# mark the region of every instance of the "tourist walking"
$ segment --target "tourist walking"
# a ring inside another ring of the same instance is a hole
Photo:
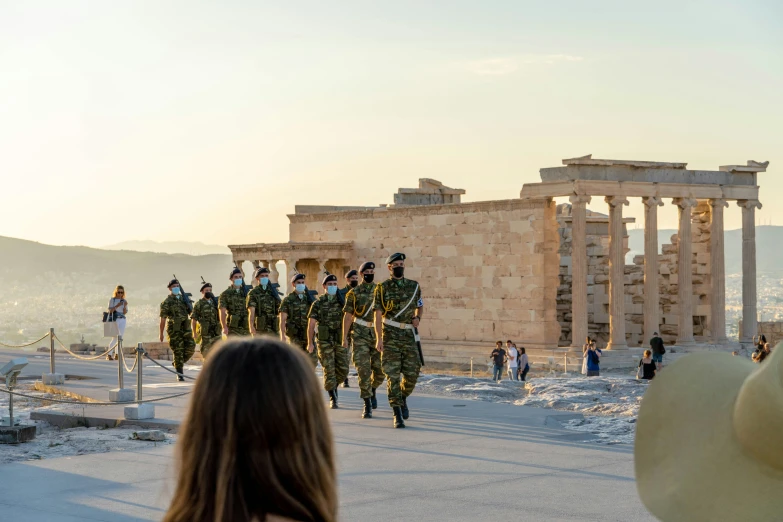
[[[163,522],[222,521],[246,521],[263,522],[308,521],[337,522],[339,505],[333,437],[311,364],[301,350],[268,338],[230,340],[217,346],[195,384],[190,405],[176,445],[177,461],[177,481],[170,507],[163,518]]]
[[[492,381],[500,382],[503,370],[506,360],[506,350],[503,349],[503,344],[500,340],[496,342],[496,348],[492,352],[490,356],[493,364],[493,376]]]
[[[323,368],[323,387],[329,393],[331,409],[338,409],[338,400],[337,385],[345,379],[349,370],[347,350],[343,348],[341,336],[342,330],[343,308],[337,298],[337,276],[330,274],[323,279],[322,285],[325,292],[311,306],[308,316],[308,350],[312,353],[316,348],[316,324],[317,326],[317,343],[318,357]]]
[[[586,364],[587,376],[600,376],[600,358],[602,354],[601,350],[597,348],[595,343],[593,340],[589,345],[589,346],[586,352]]]
[[[587,375],[587,365],[588,353],[590,346],[593,342],[590,336],[588,336],[585,343],[582,348],[583,352],[583,360],[581,372],[583,375]]]
[[[509,380],[519,380],[518,371],[518,352],[516,348],[513,344],[509,347],[507,347],[507,373],[509,377]]]
[[[118,285],[114,290],[113,295],[108,304],[108,312],[112,321],[116,322],[119,334],[119,337],[123,337],[126,325],[126,315],[128,312],[128,304],[125,298],[125,290],[122,285]],[[118,359],[117,353],[118,337],[114,337],[111,341],[108,348],[113,351],[114,355],[112,357],[112,351],[109,351],[105,358],[108,360]]]
[[[375,299],[375,319],[376,349],[382,354],[381,361],[383,371],[387,379],[387,390],[389,402],[394,412],[393,427],[404,428],[409,415],[407,399],[412,393],[418,379],[422,363],[418,350],[414,330],[419,328],[423,312],[423,303],[422,290],[418,282],[404,277],[406,255],[402,253],[396,253],[389,256],[386,261],[390,275],[388,279],[377,285]]]
[[[643,354],[643,358],[639,362],[637,372],[637,379],[648,380],[654,379],[657,368],[657,364],[654,360],[652,350],[646,349]]]
[[[666,352],[663,340],[659,336],[658,332],[654,332],[653,336],[650,340],[650,344],[652,356],[652,360],[656,363],[658,369],[662,368],[663,360],[663,356]]]
[[[528,356],[525,347],[522,347],[518,349],[519,354],[518,357],[518,369],[521,381],[526,381],[526,377],[530,369],[529,365]],[[515,349],[517,345],[513,345]]]

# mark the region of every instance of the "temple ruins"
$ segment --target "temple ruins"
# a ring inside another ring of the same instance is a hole
[[[563,166],[540,169],[541,182],[525,184],[517,199],[461,203],[464,190],[450,188],[433,179],[419,179],[419,188],[400,188],[392,204],[373,207],[297,206],[289,218],[289,243],[229,245],[238,266],[247,261],[270,268],[272,282],[278,279],[277,263],[306,274],[310,287],[320,291],[320,280],[326,270],[339,275],[367,260],[375,262],[384,274],[383,262],[389,254],[400,250],[409,256],[405,275],[422,283],[427,311],[420,329],[426,359],[435,363],[464,363],[473,357],[482,362],[496,339],[512,339],[535,358],[580,355],[584,338],[590,334],[608,349],[603,360],[620,366],[635,359],[655,331],[680,350],[729,349],[725,321],[724,210],[734,201],[742,211],[743,307],[740,343],[749,343],[756,330],[756,280],[755,209],[759,207],[757,174],[766,171],[769,162],[722,166],[716,171],[688,170],[685,163],[593,159],[588,156],[563,160]],[[627,225],[635,220],[622,216],[630,197],[644,202],[644,254],[626,266]],[[669,202],[678,210],[678,232],[659,254],[657,227],[658,208]],[[606,214],[586,209],[587,203],[605,202]],[[558,206],[553,198],[567,198],[568,202]]]

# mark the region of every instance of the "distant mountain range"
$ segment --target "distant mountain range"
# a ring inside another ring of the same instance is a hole
[[[783,253],[783,226],[756,226],[756,249],[757,273],[783,271],[783,266],[777,263],[781,258],[777,253]],[[731,274],[742,272],[742,233],[741,229],[725,231],[724,237],[726,273]],[[644,229],[629,230],[629,247],[631,251],[626,258],[626,264],[632,263],[633,256],[644,254]],[[671,244],[671,236],[678,232],[672,229],[658,230],[659,251],[663,244]]]
[[[184,254],[197,256],[215,254],[230,254],[229,248],[224,245],[216,245],[197,242],[176,241],[160,242],[149,240],[131,240],[105,246],[101,249],[110,250],[126,250],[144,252],[149,252],[173,254]]]

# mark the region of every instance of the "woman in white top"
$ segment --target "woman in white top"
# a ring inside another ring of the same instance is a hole
[[[512,344],[507,346],[507,372],[510,380],[519,380],[518,373],[518,352],[516,348]]]
[[[126,321],[126,315],[128,312],[128,304],[125,298],[125,290],[122,285],[118,285],[115,289],[113,295],[108,304],[108,311],[110,315],[113,314],[115,318],[120,336],[124,336]],[[106,356],[107,360],[117,359],[119,357],[114,349],[114,358],[111,351]],[[118,338],[113,338],[109,346],[110,349],[117,346]]]

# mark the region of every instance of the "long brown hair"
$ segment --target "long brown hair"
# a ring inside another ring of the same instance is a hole
[[[338,503],[332,434],[319,387],[310,362],[302,351],[270,338],[225,341],[211,353],[194,388],[190,407],[182,428],[177,446],[179,461],[178,479],[172,502],[163,522],[226,522],[265,521],[268,515],[277,515],[299,521],[337,522]]]

